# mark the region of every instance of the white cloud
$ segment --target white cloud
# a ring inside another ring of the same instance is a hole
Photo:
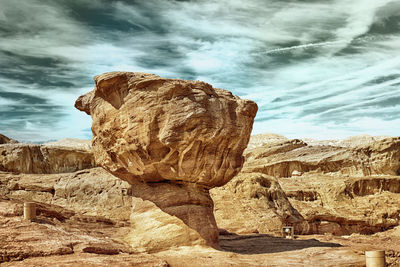
[[[108,30],[97,25],[108,21],[97,22],[93,25],[73,17],[68,5],[55,2],[34,0],[21,2],[1,0],[0,23],[12,26],[12,34],[4,36],[0,46],[0,50],[23,56],[59,59],[55,67],[11,64],[7,61],[12,55],[0,58],[0,65],[7,65],[7,71],[19,76],[38,72],[50,80],[70,82],[77,88],[57,88],[56,84],[44,89],[41,83],[30,83],[8,75],[0,75],[0,83],[8,86],[2,91],[11,91],[35,95],[61,107],[68,113],[54,126],[49,126],[46,134],[40,134],[39,127],[32,122],[26,122],[36,139],[69,136],[85,136],[91,118],[73,109],[74,99],[92,86],[91,77],[102,72],[117,70],[151,72],[167,77],[200,79],[258,102],[260,109],[253,132],[275,132],[293,137],[300,136],[305,137],[346,136],[363,132],[371,134],[400,132],[399,124],[388,125],[398,120],[394,115],[390,117],[390,113],[399,114],[399,105],[379,106],[400,95],[399,80],[400,59],[396,53],[400,48],[400,33],[396,32],[382,35],[369,33],[373,24],[384,25],[388,18],[400,13],[400,4],[391,0],[357,1],[338,0],[334,1],[269,1],[255,0],[242,2],[238,0],[175,1],[148,0],[129,5],[125,2],[91,1],[80,1],[82,6],[96,8],[96,12],[104,11],[103,18],[113,20]],[[128,27],[112,31],[113,22]],[[9,100],[0,99],[3,109],[7,104]],[[363,117],[362,110],[371,117]],[[30,136],[23,132],[21,136]],[[334,118],[335,111],[339,117]]]
[[[7,110],[9,106],[14,105],[18,105],[19,103],[19,101],[13,99],[9,99],[0,97],[0,112],[3,111]]]

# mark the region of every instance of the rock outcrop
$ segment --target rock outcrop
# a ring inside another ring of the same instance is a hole
[[[390,136],[373,136],[364,134],[360,134],[362,135],[352,136],[344,139],[330,140],[316,140],[308,138],[303,139],[308,145],[315,146],[328,146],[345,147],[354,148],[360,146],[364,146],[385,139],[390,138]]]
[[[259,172],[273,176],[277,179],[294,209],[302,215],[305,221],[297,229],[298,233],[315,234],[322,234],[349,235],[353,233],[369,234],[388,230],[400,224],[400,209],[397,203],[400,201],[400,180],[399,175],[400,165],[400,137],[374,137],[362,136],[349,138],[341,141],[311,141],[312,146],[301,140],[295,139],[291,140],[274,136],[261,135],[252,137],[245,153],[246,159],[242,172],[254,173]]]
[[[86,216],[59,206],[37,203],[37,220],[31,222],[22,220],[23,202],[16,200],[4,199],[0,197],[0,266],[70,266],[74,267],[87,266],[142,266],[146,267],[189,266],[209,267],[218,266],[248,266],[253,267],[273,264],[285,266],[297,266],[307,264],[311,266],[323,265],[328,266],[363,266],[365,258],[360,251],[378,249],[386,249],[389,266],[398,266],[390,263],[398,263],[399,247],[399,234],[393,233],[379,237],[363,236],[356,237],[347,240],[339,237],[335,239],[328,235],[324,236],[302,237],[292,240],[275,237],[268,235],[221,235],[221,244],[222,250],[198,247],[188,247],[159,252],[154,254],[142,253],[134,250],[123,241],[123,237],[130,227],[126,225],[120,225],[118,221],[112,221],[96,216]],[[339,243],[344,244],[341,248]]]
[[[91,140],[85,140],[73,138],[66,138],[64,139],[63,139],[56,141],[44,143],[45,146],[50,147],[66,147],[81,150],[87,150],[91,151]]]
[[[301,233],[307,228],[307,224],[303,217],[291,204],[276,178],[260,173],[249,173],[244,169],[241,173],[234,178],[228,183],[222,187],[215,188],[211,190],[211,195],[214,201],[215,205],[214,211],[217,223],[219,227],[228,231],[241,234],[258,233],[280,235],[283,226],[294,226],[297,233]]]
[[[400,137],[389,137],[373,142],[368,143],[364,145],[358,145],[355,149],[358,153],[366,155],[368,159],[366,166],[367,171],[365,171],[366,175],[400,175]]]
[[[367,234],[371,234],[388,230],[400,224],[400,208],[398,204],[400,200],[400,176],[379,176],[357,177],[335,176],[318,173],[310,173],[300,177],[283,178],[279,179],[280,183],[290,202],[297,211],[302,214],[308,225],[308,229],[303,229],[303,233],[308,234],[324,234],[328,233],[336,235],[349,235],[354,233]]]
[[[110,174],[102,168],[99,167],[70,173],[48,174],[24,174],[6,173],[0,172],[0,195],[8,198],[29,201],[34,201],[43,203],[59,205],[67,209],[93,216],[99,215],[109,219],[125,221],[129,221],[132,206],[131,185],[124,181]]]
[[[73,172],[79,170],[95,167],[93,155],[90,149],[82,149],[71,147],[49,145],[51,146],[17,143],[15,144],[4,144],[0,145],[0,171],[9,172],[45,174]]]
[[[0,144],[16,143],[18,143],[17,141],[10,138],[4,135],[0,134]]]
[[[294,171],[304,173],[310,172],[319,173],[336,173],[339,175],[364,176],[375,175],[400,175],[400,137],[382,138],[362,145],[352,146],[348,144],[347,146],[339,146],[323,145],[311,146],[301,140],[296,139],[290,140],[278,140],[274,139],[269,142],[265,142],[260,146],[255,146],[254,148],[246,150],[246,168],[254,172],[259,172],[276,177],[291,177]]]
[[[144,201],[135,201],[132,216],[143,221],[155,221],[154,226],[150,229],[143,223],[134,223],[132,233],[137,235],[131,241],[133,246],[142,246],[142,243],[135,243],[141,236],[147,251],[165,249],[156,244],[175,245],[188,245],[197,244],[218,247],[218,232],[213,213],[213,203],[208,189],[226,184],[241,170],[244,160],[242,153],[247,145],[258,105],[253,102],[233,96],[229,91],[215,88],[204,82],[162,78],[156,75],[140,73],[113,72],[96,76],[94,90],[78,98],[75,105],[78,109],[91,115],[93,120],[92,130],[93,134],[92,145],[96,162],[114,175],[132,184],[132,194]],[[157,220],[165,221],[171,215],[176,217],[168,221],[171,234],[159,235],[166,224],[156,224]],[[180,222],[173,222],[177,217]]]
[[[121,239],[121,234],[127,230],[128,226],[119,226],[113,221],[97,216],[88,216],[54,205],[37,203],[37,219],[31,222],[21,219],[23,211],[23,203],[18,200],[3,199],[0,195],[0,266],[126,266],[169,266],[167,262],[147,254],[139,254]]]

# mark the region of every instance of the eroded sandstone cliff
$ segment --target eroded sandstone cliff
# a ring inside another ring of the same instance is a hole
[[[296,232],[300,233],[307,228],[307,223],[303,217],[291,204],[276,178],[261,173],[249,172],[245,169],[224,186],[212,189],[211,194],[215,204],[214,212],[218,226],[223,229],[236,233],[266,233],[280,235],[283,226],[290,225],[295,226]]]
[[[400,137],[369,137],[363,136],[350,138],[343,141],[311,141],[312,146],[301,140],[295,139],[291,140],[284,138],[271,138],[267,135],[253,136],[246,153],[246,162],[243,169],[250,172],[261,172],[277,178],[292,205],[303,217],[308,224],[303,223],[299,233],[331,233],[337,235],[346,235],[354,233],[369,234],[390,229],[400,224],[400,208],[398,204],[400,200],[400,175],[398,177],[400,157]]]
[[[318,173],[335,173],[339,175],[365,176],[374,175],[400,175],[400,137],[389,137],[365,144],[355,146],[309,145],[300,139],[284,140],[272,140],[255,147],[246,150],[246,167],[254,172],[258,172],[277,177],[291,177],[294,171],[305,173],[311,172]]]
[[[22,173],[34,173],[41,174],[58,173],[73,172],[79,170],[95,167],[93,155],[90,149],[81,149],[72,147],[60,146],[53,146],[15,143],[13,144],[4,144],[0,145],[0,171]]]

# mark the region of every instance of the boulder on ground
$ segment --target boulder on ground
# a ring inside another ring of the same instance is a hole
[[[162,78],[153,74],[122,72],[112,72],[96,76],[94,90],[78,98],[74,106],[90,115],[93,120],[92,130],[93,134],[92,145],[96,163],[103,167],[111,173],[133,185],[133,195],[142,198],[142,202],[135,203],[133,213],[139,217],[146,213],[165,221],[169,214],[179,219],[184,224],[171,222],[175,227],[168,226],[163,235],[152,235],[150,231],[158,232],[164,228],[165,224],[161,222],[150,229],[139,223],[133,224],[133,233],[138,234],[142,233],[143,241],[150,235],[153,241],[147,243],[147,250],[156,250],[165,249],[151,244],[164,243],[168,246],[202,244],[218,247],[218,231],[213,214],[213,203],[208,189],[226,184],[241,170],[244,160],[242,154],[248,143],[257,106],[254,102],[240,99],[228,91],[215,88],[205,82]],[[155,208],[162,209],[155,212]]]

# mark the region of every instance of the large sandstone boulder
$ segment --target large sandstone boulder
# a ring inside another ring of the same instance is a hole
[[[75,105],[78,109],[91,115],[93,120],[92,130],[93,134],[92,144],[96,162],[114,175],[133,185],[132,194],[144,201],[135,201],[132,216],[134,237],[130,240],[135,247],[146,246],[147,250],[161,250],[160,243],[166,246],[199,244],[218,247],[218,232],[213,213],[213,203],[208,189],[226,184],[241,170],[244,160],[242,153],[248,143],[257,107],[255,103],[232,95],[229,91],[215,88],[204,82],[162,78],[156,75],[140,73],[113,72],[96,76],[94,90],[78,98]],[[154,222],[150,229],[144,222]],[[134,223],[136,219],[140,218],[141,223]],[[176,216],[167,220],[170,215]]]

